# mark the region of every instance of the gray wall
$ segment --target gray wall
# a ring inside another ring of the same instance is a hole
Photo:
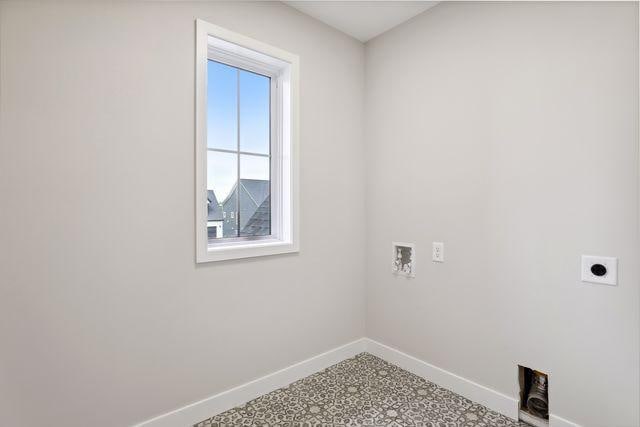
[[[517,363],[550,371],[551,412],[587,426],[639,426],[639,361],[638,120],[638,9],[635,3],[445,3],[366,44],[367,262],[367,335],[450,371],[515,397]],[[619,256],[619,287],[580,284],[580,254]],[[417,243],[417,276],[414,280],[394,279],[390,273],[390,245],[393,240]],[[445,242],[445,264],[433,264],[431,260],[431,241]]]
[[[551,372],[552,412],[588,426],[638,426],[639,332],[638,149],[638,9],[633,3],[510,4],[444,3],[368,44],[365,51],[359,43],[279,3],[23,2],[0,2],[0,425],[124,426],[235,386],[361,336],[366,335],[509,395],[515,395],[517,362]],[[301,254],[194,266],[193,67],[195,18],[201,18],[301,55],[301,196],[302,249]],[[584,253],[619,256],[619,287],[580,285],[579,256]],[[417,279],[394,279],[389,272],[392,240],[418,243]],[[430,263],[430,245],[433,240],[445,241],[445,264]],[[362,102],[366,90],[366,121]]]
[[[0,282],[0,406],[1,426],[125,426],[211,395],[361,337],[364,333],[364,177],[362,118],[364,48],[360,43],[279,3],[101,2],[0,2],[0,138]],[[195,266],[194,231],[194,19],[201,18],[301,55],[301,254]],[[12,402],[1,399],[7,389]]]

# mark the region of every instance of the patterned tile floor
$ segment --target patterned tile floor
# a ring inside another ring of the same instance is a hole
[[[250,426],[326,427],[367,426],[402,427],[407,426],[434,427],[522,427],[527,425],[508,418],[367,353],[361,353],[355,357],[344,361],[294,383],[199,423],[193,427]]]

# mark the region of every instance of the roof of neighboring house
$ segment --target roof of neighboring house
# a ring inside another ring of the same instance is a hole
[[[243,193],[250,197],[252,202],[257,206],[261,204],[270,194],[270,183],[268,180],[240,179],[241,191],[241,198]]]
[[[240,226],[241,234],[245,234],[245,228],[248,222],[265,200],[270,194],[270,185],[269,181],[263,180],[241,179],[240,182],[239,204],[240,210]]]
[[[270,196],[267,196],[255,212],[249,219],[246,224],[241,230],[241,235],[256,236],[263,236],[271,234],[270,209]]]
[[[207,190],[208,208],[208,221],[223,221],[223,211],[222,206],[218,203],[217,199],[213,190]]]
[[[239,214],[241,235],[268,235],[270,232],[270,181],[266,180],[244,179],[240,179],[240,185],[239,202],[240,210]],[[219,203],[213,190],[208,190],[208,221],[222,221],[224,217],[222,212],[227,212],[236,211],[237,185],[230,192],[223,202]],[[247,227],[251,226],[251,232]]]

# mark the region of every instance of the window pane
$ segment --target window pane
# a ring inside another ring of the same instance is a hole
[[[237,115],[238,101],[237,97],[238,87],[238,73],[237,69],[214,61],[208,60],[207,105],[207,145],[211,148],[220,148],[224,149],[237,150]]]
[[[237,237],[238,233],[237,221],[238,217],[237,212],[237,183],[238,179],[237,168],[237,163],[238,159],[237,154],[220,152],[209,151],[207,155],[207,181],[208,215],[208,234],[210,239],[217,239],[225,237]],[[211,228],[217,227],[215,231]]]
[[[241,155],[240,162],[240,193],[239,197],[240,209],[240,236],[263,236],[271,234],[270,177],[270,160],[268,157],[245,155]]]
[[[240,147],[241,151],[265,154],[269,154],[270,146],[270,78],[242,70],[240,72]]]

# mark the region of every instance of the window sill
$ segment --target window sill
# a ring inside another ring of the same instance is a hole
[[[208,246],[206,253],[199,255],[197,261],[199,263],[228,260],[281,254],[298,252],[299,248],[293,242],[274,239],[267,239],[249,242],[238,242],[214,244]]]

